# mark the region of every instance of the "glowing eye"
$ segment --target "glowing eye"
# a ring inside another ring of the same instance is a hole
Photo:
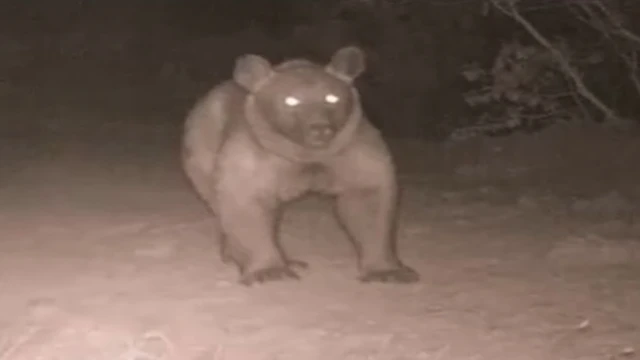
[[[338,96],[331,94],[329,94],[325,96],[325,101],[331,104],[335,104],[336,103],[340,100]]]
[[[290,96],[288,97],[286,97],[284,101],[286,105],[293,107],[297,106],[300,102],[297,98]]]

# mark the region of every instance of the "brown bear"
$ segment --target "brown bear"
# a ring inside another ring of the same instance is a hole
[[[183,168],[199,196],[206,202],[216,218],[222,236],[221,247],[222,258],[235,262],[240,272],[240,282],[247,285],[282,279],[297,279],[296,266],[306,267],[306,263],[288,258],[277,241],[276,229],[284,204],[309,192],[323,193],[335,197],[338,219],[354,242],[358,256],[361,281],[407,283],[419,281],[419,275],[400,261],[396,253],[396,238],[395,231],[398,191],[394,162],[379,132],[365,117],[353,80],[365,70],[365,54],[360,48],[349,46],[337,51],[326,66],[302,59],[288,60],[273,67],[267,59],[257,55],[245,55],[237,58],[232,79],[217,86],[198,102],[186,120],[182,151]]]

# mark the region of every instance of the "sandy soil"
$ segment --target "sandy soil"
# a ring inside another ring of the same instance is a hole
[[[640,224],[638,217],[640,141],[637,136],[613,134],[591,129],[554,129],[539,135],[435,144],[390,139],[398,160],[404,193],[400,229],[400,250],[405,261],[421,273],[423,281],[414,285],[358,284],[353,251],[334,219],[327,199],[310,198],[292,205],[282,225],[282,240],[293,256],[309,261],[311,267],[299,282],[286,282],[248,288],[236,284],[236,270],[220,263],[210,215],[191,191],[179,168],[177,150],[182,109],[164,110],[170,100],[122,85],[65,92],[56,87],[12,88],[3,102],[4,130],[0,146],[0,360],[153,360],[399,359],[470,360],[633,359],[640,348]]]

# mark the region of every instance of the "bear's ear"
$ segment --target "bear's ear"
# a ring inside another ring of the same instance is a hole
[[[272,73],[272,67],[270,62],[266,59],[258,55],[248,54],[240,57],[236,60],[233,76],[234,80],[248,91],[255,91],[263,81],[267,79]]]
[[[330,73],[337,76],[343,80],[350,83],[364,71],[366,67],[365,62],[365,54],[360,48],[353,46],[348,46],[340,49],[333,55],[329,63],[326,67],[326,70]]]

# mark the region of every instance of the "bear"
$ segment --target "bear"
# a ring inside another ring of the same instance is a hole
[[[309,193],[323,194],[333,198],[338,220],[355,246],[359,271],[358,279],[363,282],[414,283],[421,277],[415,270],[401,262],[397,253],[396,223],[399,194],[395,163],[379,130],[365,116],[354,80],[365,71],[365,53],[360,47],[347,46],[337,50],[325,65],[302,58],[289,59],[275,65],[260,55],[248,54],[237,57],[232,77],[216,86],[200,99],[187,115],[182,140],[182,164],[184,172],[198,195],[212,212],[221,236],[220,245],[221,257],[226,264],[233,263],[239,271],[239,282],[245,285],[300,278],[297,270],[307,267],[307,263],[287,256],[277,239],[277,230],[281,214],[288,203]]]

